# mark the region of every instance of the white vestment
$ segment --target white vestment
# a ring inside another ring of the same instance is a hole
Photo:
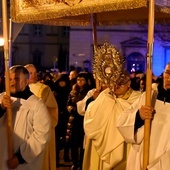
[[[170,113],[169,115],[170,107],[170,103],[165,103],[164,105],[164,101],[156,100],[155,108],[156,112],[152,121],[151,126],[150,144],[149,155],[149,164],[147,167],[148,170],[169,170],[170,166]],[[138,132],[134,133],[134,127],[136,115],[136,113],[141,106],[141,105],[145,105],[145,92],[139,100],[138,100],[132,105],[130,109],[124,111],[122,115],[120,117],[117,122],[117,126],[119,130],[124,137],[126,141],[132,143],[132,146],[129,155],[127,163],[127,170],[142,170],[143,164],[143,142],[144,130],[144,126],[140,127],[137,131]]]
[[[16,153],[20,148],[20,152],[23,158],[26,162],[26,163],[18,165],[16,169],[17,170],[34,170],[32,169],[41,170],[43,161],[45,147],[49,140],[51,131],[51,122],[47,109],[45,105],[42,101],[42,99],[37,98],[35,95],[31,95],[27,100],[14,98],[12,97],[13,102],[12,107],[13,130],[13,153]],[[6,114],[4,114],[4,116],[0,118],[0,134],[1,138],[0,147],[0,170],[8,170],[7,166],[6,164],[8,159],[7,148],[7,139],[6,118]],[[0,97],[0,101],[1,101],[3,94],[1,94]]]
[[[39,98],[41,98],[47,107],[49,115],[51,119],[51,134],[50,141],[47,146],[45,151],[43,165],[43,169],[41,170],[56,170],[56,152],[55,154],[56,149],[55,132],[55,128],[58,122],[58,105],[55,98],[53,93],[50,88],[50,87],[42,83],[38,82],[30,84],[29,83],[30,91]]]
[[[77,112],[82,116],[84,116],[85,112],[86,102],[88,98],[92,97],[95,90],[96,89],[93,89],[89,91],[88,92],[86,95],[83,99],[84,100],[81,100],[76,103],[77,107]]]
[[[119,116],[122,112],[123,110],[127,108],[139,97],[141,93],[133,91],[129,97],[128,99],[116,98],[109,94],[109,89],[107,89],[100,93],[100,94],[96,99],[95,101],[90,103],[85,114],[84,123],[85,134],[88,138],[92,140],[92,144],[95,148],[99,157],[100,161],[102,161],[102,169],[104,170],[111,169],[121,162],[122,159],[123,161],[124,151],[124,140],[120,133],[119,132],[116,127],[116,122]]]

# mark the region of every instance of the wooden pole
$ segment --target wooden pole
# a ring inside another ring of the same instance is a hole
[[[10,96],[10,92],[9,77],[9,50],[8,33],[9,35],[8,30],[9,30],[8,28],[8,24],[7,7],[7,2],[6,0],[2,0],[2,14],[3,26],[3,30],[4,46],[4,54],[5,70],[5,83],[6,93],[9,97]],[[12,136],[12,116],[11,109],[7,109],[7,126],[8,148],[8,155],[9,159],[12,158],[13,154]]]
[[[93,37],[94,47],[94,51],[96,51],[97,47],[97,36],[96,23],[97,19],[96,14],[92,14],[92,31]]]
[[[152,67],[151,69],[152,61],[153,49],[154,31],[154,22],[155,4],[155,0],[149,0],[149,10],[148,27],[148,46],[147,59],[147,63],[146,80],[146,98],[145,105],[150,106],[151,106],[151,93],[152,75]],[[143,170],[147,170],[147,166],[149,163],[149,156],[150,138],[150,131],[151,121],[150,119],[146,119],[144,125],[144,139],[143,162]]]
[[[12,65],[12,20],[10,17],[9,22],[9,67],[13,66]]]
[[[96,23],[97,19],[96,14],[92,14],[92,32],[93,36],[94,48],[94,53],[97,49],[97,34]],[[96,87],[96,89],[100,90],[100,83],[97,77],[95,77]]]

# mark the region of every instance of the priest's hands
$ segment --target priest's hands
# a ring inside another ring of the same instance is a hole
[[[153,119],[154,113],[155,115],[155,110],[151,107],[147,106],[143,106],[139,109],[139,113],[142,120],[149,119]]]
[[[96,89],[95,89],[93,93],[93,99],[96,99],[100,93],[100,90]]]
[[[19,165],[19,161],[16,155],[15,154],[12,158],[7,161],[7,165],[9,169],[14,169]]]

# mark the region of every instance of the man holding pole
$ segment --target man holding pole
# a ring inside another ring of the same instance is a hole
[[[118,120],[117,125],[118,129],[128,143],[132,143],[132,147],[129,154],[127,165],[127,170],[142,170],[143,168],[142,159],[143,161],[143,148],[144,124],[144,120],[148,119],[152,120],[151,126],[149,156],[149,163],[147,167],[148,170],[165,170],[169,169],[170,165],[170,160],[169,162],[170,154],[170,117],[169,113],[170,107],[170,61],[166,66],[163,75],[163,81],[158,86],[158,91],[152,93],[152,98],[151,102],[153,106],[149,107],[145,105],[145,94],[140,98],[127,110],[125,110]]]
[[[3,137],[1,141],[0,150],[1,155],[0,160],[0,169],[4,170],[9,169],[26,170],[33,170],[31,169],[41,170],[42,168],[45,148],[50,138],[51,128],[51,122],[48,111],[45,105],[42,101],[42,99],[37,98],[30,90],[28,85],[29,81],[29,73],[25,67],[16,65],[10,68],[10,88],[11,98],[3,92],[0,96],[0,136]],[[8,158],[7,153],[7,141],[6,118],[6,111],[7,107],[12,109],[13,125],[13,133],[12,137],[13,145],[13,156],[10,158]]]

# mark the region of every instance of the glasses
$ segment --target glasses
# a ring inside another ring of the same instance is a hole
[[[126,81],[125,83],[116,85],[116,89],[123,88],[125,87],[130,80]]]

